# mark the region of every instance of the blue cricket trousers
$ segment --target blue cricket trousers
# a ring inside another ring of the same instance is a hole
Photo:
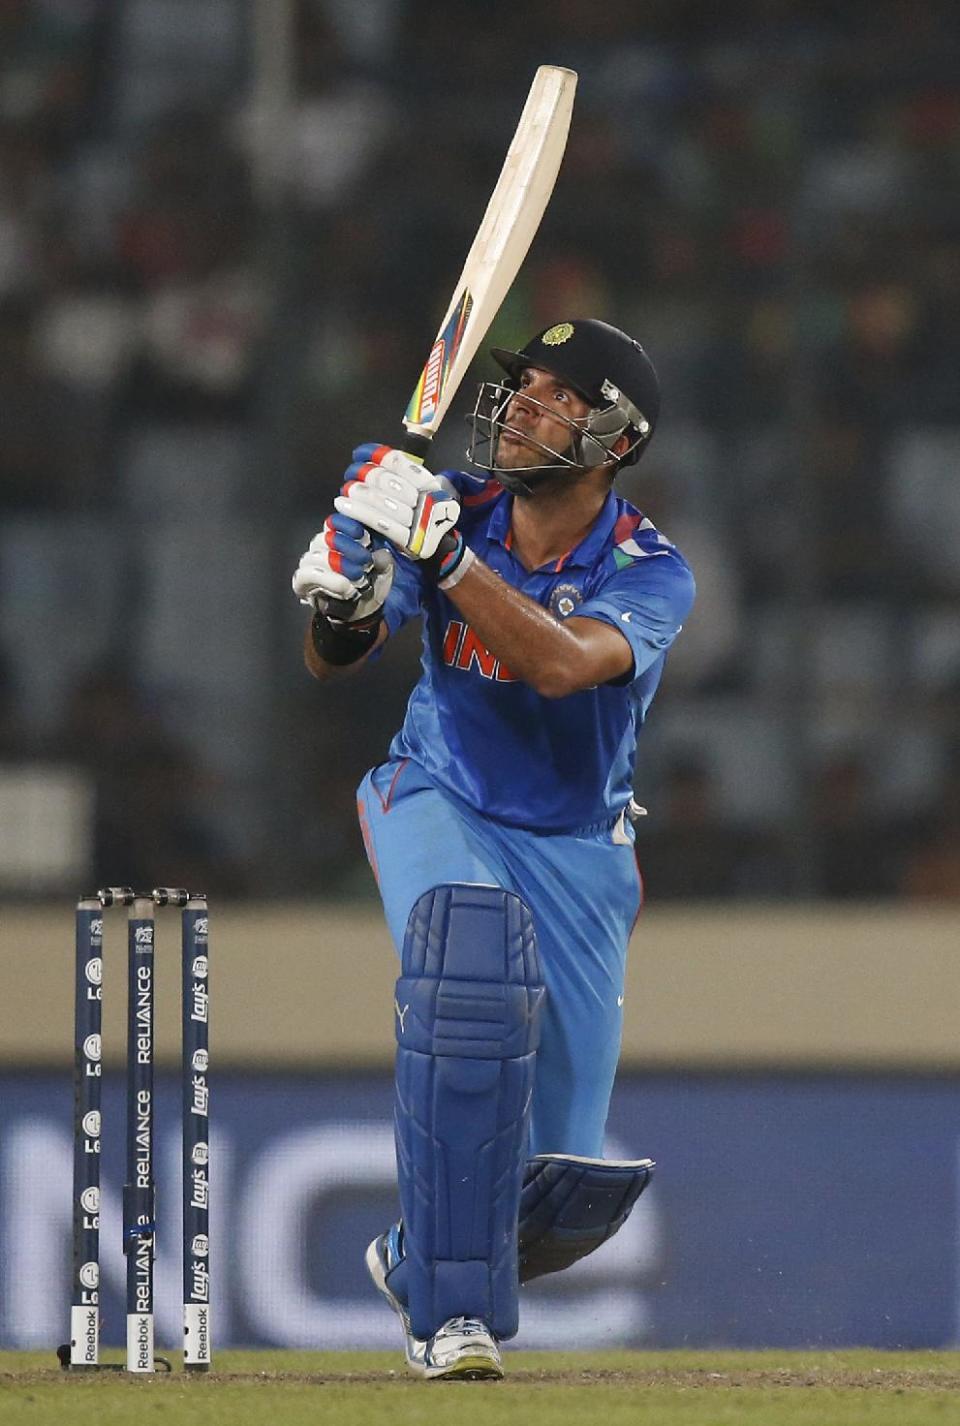
[[[367,854],[377,879],[391,936],[399,953],[412,907],[423,893],[442,883],[475,882],[497,885],[520,896],[532,911],[547,994],[543,1014],[531,1119],[530,1153],[566,1153],[599,1158],[621,1042],[623,990],[627,944],[642,896],[633,845],[613,843],[611,826],[562,835],[536,833],[491,822],[451,795],[436,788],[412,761],[387,761],[367,773],[358,790],[358,810]]]

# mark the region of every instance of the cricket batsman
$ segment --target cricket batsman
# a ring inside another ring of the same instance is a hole
[[[408,1366],[425,1379],[501,1377],[499,1342],[517,1333],[519,1284],[569,1265],[604,1242],[622,1225],[654,1169],[650,1160],[604,1161],[604,1128],[620,1050],[626,947],[642,898],[631,817],[636,741],[661,678],[666,654],[694,600],[694,577],[679,551],[613,487],[618,469],[639,459],[654,435],[660,401],[657,373],[639,342],[595,318],[557,321],[517,351],[493,350],[504,376],[478,390],[468,457],[475,471],[434,474],[400,451],[374,442],[355,449],[334,509],[292,576],[294,592],[313,612],[305,634],[305,664],[324,681],[376,660],[389,637],[414,616],[423,624],[422,673],[385,761],[366,774],[357,794],[361,829],[401,965],[395,993],[395,1126],[401,1218],[368,1248],[366,1266],[376,1287],[402,1320]]]

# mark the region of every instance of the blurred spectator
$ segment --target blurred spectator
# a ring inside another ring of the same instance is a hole
[[[116,671],[94,671],[75,689],[59,749],[65,760],[89,772],[95,785],[94,847],[92,861],[96,884],[120,884],[143,888],[168,884],[232,895],[243,893],[243,878],[214,829],[209,812],[214,785],[210,775],[197,767],[184,746],[167,733],[132,683]]]
[[[17,718],[15,692],[9,670],[5,661],[0,657],[0,762],[18,760],[28,755],[29,743]]]
[[[960,903],[960,756],[952,773],[943,787],[938,807],[925,834],[919,837],[905,861],[897,890],[906,897],[917,900],[929,900]]]
[[[44,171],[42,150],[31,133],[18,130],[16,126],[0,117],[0,300],[29,288],[36,278],[35,229],[37,204]]]
[[[141,343],[126,395],[125,411],[132,417],[244,417],[248,412],[264,319],[263,283],[252,265],[254,228],[247,180],[233,153],[221,137],[218,124],[197,113],[175,117],[155,126],[141,152],[130,204],[119,225],[119,256],[143,293]]]
[[[6,513],[53,508],[69,500],[72,474],[71,463],[77,452],[69,450],[71,433],[65,427],[63,410],[57,385],[39,363],[33,344],[34,304],[24,297],[0,303],[0,512]]]
[[[715,780],[705,760],[693,754],[675,756],[667,766],[650,815],[637,823],[637,854],[646,896],[652,905],[661,900],[723,899],[738,895],[766,895],[775,893],[783,886],[787,867],[778,842],[761,829],[731,822],[724,812]]]
[[[29,127],[42,141],[51,158],[59,158],[64,148],[74,143],[96,104],[95,82],[99,75],[99,44],[104,32],[107,8],[93,0],[4,0],[0,7],[0,116]]]
[[[890,446],[884,509],[909,563],[909,589],[916,596],[957,598],[960,592],[960,425],[950,428],[930,427],[906,430]]]
[[[360,182],[390,138],[391,123],[396,117],[391,97],[384,86],[363,78],[344,53],[338,33],[319,5],[306,0],[297,7],[292,52],[294,59],[294,103],[287,130],[274,154],[284,168],[279,176],[299,203],[310,210],[333,211],[360,194]],[[265,126],[272,121],[269,115],[248,109],[240,118],[240,131],[250,157],[261,164],[269,161],[270,139]]]
[[[818,862],[816,883],[826,895],[841,898],[867,898],[890,895],[893,888],[892,872],[895,865],[895,849],[876,822],[870,803],[871,782],[865,758],[853,754],[830,758],[822,768],[815,790],[816,855]]]

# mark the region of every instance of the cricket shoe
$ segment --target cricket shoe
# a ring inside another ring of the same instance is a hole
[[[427,1342],[416,1338],[412,1332],[410,1318],[405,1304],[391,1289],[388,1283],[388,1274],[403,1260],[402,1243],[402,1228],[400,1223],[395,1223],[383,1234],[371,1242],[365,1253],[365,1266],[374,1285],[401,1321],[404,1334],[405,1358],[410,1369],[419,1375],[425,1375],[424,1364]]]
[[[482,1320],[460,1316],[450,1319],[426,1342],[422,1362],[413,1368],[429,1380],[461,1380],[502,1379],[504,1374],[500,1351],[496,1340]]]

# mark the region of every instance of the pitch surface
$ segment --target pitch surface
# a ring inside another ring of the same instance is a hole
[[[216,1371],[201,1377],[186,1377],[179,1371],[142,1379],[114,1373],[69,1375],[59,1370],[52,1353],[0,1353],[0,1419],[8,1426],[113,1425],[147,1418],[161,1426],[275,1426],[408,1426],[455,1419],[458,1426],[546,1426],[570,1420],[614,1426],[795,1426],[939,1426],[960,1420],[960,1354],[923,1352],[725,1352],[507,1353],[507,1379],[501,1383],[425,1384],[406,1375],[397,1353],[270,1352],[219,1353]]]

